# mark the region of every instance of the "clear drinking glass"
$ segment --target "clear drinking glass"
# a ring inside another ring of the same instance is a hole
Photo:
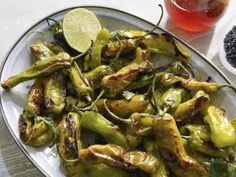
[[[169,15],[169,16],[175,24],[177,26],[188,31],[191,31],[196,32],[205,30],[215,25],[218,20],[222,17],[228,5],[228,0],[165,0],[165,6]]]

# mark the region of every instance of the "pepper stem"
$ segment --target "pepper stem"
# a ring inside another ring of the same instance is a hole
[[[152,33],[158,28],[161,21],[163,17],[163,10],[164,12],[163,7],[161,4],[157,5],[161,8],[161,15],[157,23],[154,27],[154,28],[149,31],[145,34],[136,40],[139,40],[137,41],[141,40],[148,35],[150,35]]]

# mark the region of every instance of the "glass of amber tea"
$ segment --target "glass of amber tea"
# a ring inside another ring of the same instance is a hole
[[[215,25],[218,20],[222,17],[228,5],[228,0],[165,0],[165,6],[169,16],[175,24],[177,26],[185,30],[190,31],[196,32],[203,31]]]

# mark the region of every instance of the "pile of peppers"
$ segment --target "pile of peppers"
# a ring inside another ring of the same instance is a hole
[[[236,140],[235,132],[236,124],[229,122],[225,115],[225,111],[217,105],[213,105],[210,98],[223,87],[233,87],[230,85],[198,80],[189,66],[191,56],[186,48],[169,34],[132,30],[122,30],[110,32],[103,27],[93,44],[86,52],[81,54],[69,47],[64,38],[60,25],[53,33],[53,41],[47,42],[36,42],[30,45],[33,64],[24,71],[2,82],[1,86],[8,91],[16,85],[28,80],[35,80],[28,93],[27,103],[19,119],[19,127],[20,137],[23,143],[29,146],[38,147],[55,145],[61,161],[66,168],[68,177],[79,177],[86,174],[92,177],[108,176],[113,177],[127,177],[131,176],[144,177],[209,177],[209,166],[212,158],[221,159],[227,163],[233,162],[235,157],[234,147]],[[155,60],[159,60],[160,56],[167,56],[168,64],[162,65],[157,65]]]

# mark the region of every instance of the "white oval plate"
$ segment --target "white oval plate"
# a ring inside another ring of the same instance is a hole
[[[18,120],[26,102],[27,94],[29,86],[32,82],[25,82],[20,84],[9,91],[4,91],[1,87],[0,92],[0,98],[1,96],[0,105],[1,113],[10,132],[16,142],[26,155],[45,176],[57,177],[61,177],[65,176],[65,171],[61,166],[58,157],[55,152],[55,149],[51,149],[47,147],[38,149],[29,147],[22,143],[19,136],[18,125]],[[33,26],[21,36],[10,50],[2,64],[0,71],[0,79],[2,81],[22,71],[31,64],[31,57],[28,49],[29,45],[40,37],[40,33],[34,31],[44,31],[48,34],[48,26],[45,19],[43,19]],[[107,8],[86,6],[85,8],[94,12],[98,17],[102,25],[110,30],[127,29],[143,29],[147,30],[152,28],[154,25],[133,15],[118,10]],[[210,75],[215,82],[224,83],[230,83],[224,74],[198,52],[179,39],[177,39],[186,45],[192,56],[191,64],[196,73],[206,80]],[[214,100],[218,106],[223,107],[227,112],[228,117],[231,117],[236,114],[236,110],[235,93],[231,90],[226,88],[222,90],[215,96],[219,100]],[[50,17],[57,20],[61,20],[67,11],[73,9],[71,8],[52,14]],[[160,29],[155,32],[163,32],[164,30]]]

